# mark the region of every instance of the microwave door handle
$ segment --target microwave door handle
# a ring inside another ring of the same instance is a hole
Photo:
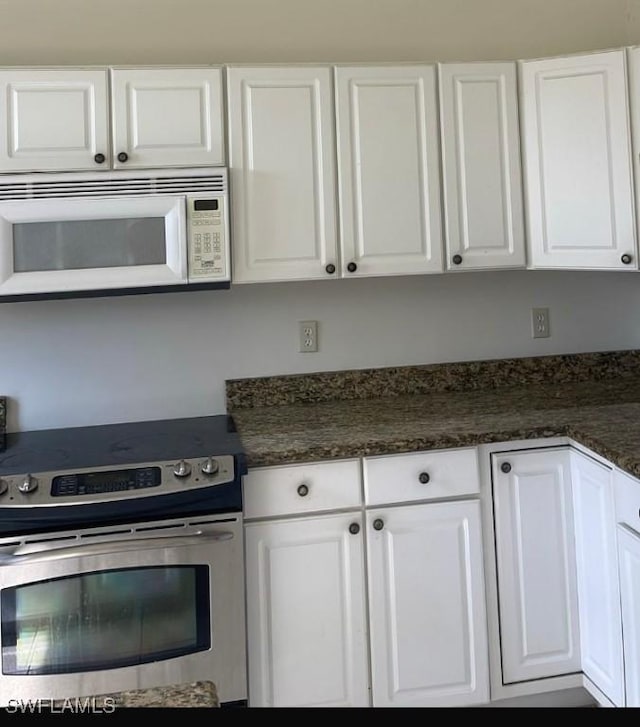
[[[135,550],[144,550],[154,548],[195,546],[207,543],[226,541],[233,539],[233,532],[227,531],[213,531],[204,533],[200,531],[192,535],[184,536],[166,536],[123,540],[106,543],[95,543],[83,545],[74,544],[67,546],[47,549],[42,543],[38,544],[22,546],[10,554],[0,554],[0,565],[13,565],[52,561],[67,558],[108,555]]]

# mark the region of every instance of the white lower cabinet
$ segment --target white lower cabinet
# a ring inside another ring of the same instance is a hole
[[[624,651],[626,707],[640,707],[640,534],[634,532],[621,524],[618,528],[618,542],[622,614],[624,634]]]
[[[617,526],[617,536],[622,619],[626,707],[640,707],[640,480],[619,471],[614,471],[614,489]]]
[[[257,707],[353,707],[369,705],[363,546],[360,512],[246,524],[246,548],[249,705]]]
[[[575,560],[569,449],[495,453],[492,458],[501,655],[503,684],[508,684],[581,672],[578,605]]]
[[[367,513],[369,601],[371,633],[372,687],[373,706],[457,706],[487,702],[489,698],[489,684],[485,603],[479,501],[460,501],[373,509]]]
[[[614,495],[611,469],[576,451],[571,453],[572,463],[572,483],[575,532],[582,670],[595,686],[616,706],[624,706],[624,685],[622,635]]]
[[[401,502],[368,509],[359,489],[359,501],[354,503],[354,483],[360,484],[360,470],[353,460],[337,463],[269,467],[250,471],[245,481],[245,522],[249,705],[257,707],[425,706],[458,706],[489,701],[488,655],[480,511],[478,499],[408,504],[417,494],[411,493]],[[419,461],[396,454],[398,490],[411,491],[403,477],[415,477],[427,500],[429,489],[422,481],[440,488],[452,487],[451,454],[434,453]],[[477,476],[477,459],[463,452],[461,459],[472,490]],[[365,469],[372,477],[384,461]],[[374,476],[366,492],[380,490]],[[391,480],[383,482],[391,494]]]
[[[640,707],[640,481],[573,445],[509,449],[508,445],[489,449],[481,469],[476,447],[254,469],[245,478],[245,515],[249,706],[299,707],[322,706],[424,707],[467,706],[583,685],[603,705]],[[480,501],[487,495],[485,527],[494,532],[483,544]],[[485,584],[485,547],[490,581]],[[484,589],[491,589],[488,611]]]

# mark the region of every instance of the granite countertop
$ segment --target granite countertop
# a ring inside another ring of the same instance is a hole
[[[377,382],[384,396],[373,396],[374,386],[366,386],[362,397],[346,386],[348,398],[309,396],[309,376],[232,381],[227,394],[237,406],[231,411],[242,440],[250,467],[448,448],[516,440],[568,436],[630,473],[640,478],[640,359],[636,351],[622,354],[596,354],[522,359],[526,364],[513,376],[513,359],[502,363],[512,374],[507,378],[495,377],[492,382],[483,377],[501,362],[476,363],[482,370],[472,383],[463,375],[444,376],[448,366],[410,368],[420,381],[427,372],[431,390],[409,384],[400,391],[383,376],[412,378],[407,369],[368,371],[369,377],[384,379]],[[336,393],[340,376],[352,376],[352,372],[334,373]],[[441,379],[434,386],[433,369]],[[252,394],[243,398],[242,387]],[[596,355],[600,365],[591,366]],[[281,399],[273,395],[275,386]],[[478,379],[485,383],[477,389]],[[399,393],[386,395],[389,390]]]
[[[80,703],[84,704],[88,700],[99,710],[109,714],[115,709],[128,708],[216,708],[220,706],[215,684],[209,681],[200,681],[191,683],[160,687],[137,689],[95,696],[90,698],[84,697],[79,698]],[[65,700],[54,700],[53,708],[57,711],[63,711],[73,705],[76,701],[71,699]]]

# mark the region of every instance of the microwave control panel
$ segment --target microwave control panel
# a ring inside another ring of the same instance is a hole
[[[229,277],[228,266],[228,248],[225,198],[218,196],[206,196],[201,197],[187,197],[188,255],[189,281],[194,282],[215,279],[225,279]]]

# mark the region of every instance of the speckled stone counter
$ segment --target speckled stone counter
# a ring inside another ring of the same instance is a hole
[[[113,709],[126,708],[216,708],[220,706],[215,685],[209,681],[199,681],[191,683],[171,686],[131,690],[101,695],[90,698],[92,703],[101,708],[109,707],[109,712]],[[56,700],[54,706],[59,710],[65,706],[65,700]],[[84,702],[87,698],[82,697],[79,701]],[[66,700],[67,704],[73,700]]]
[[[640,477],[640,354],[632,351],[416,367],[284,377],[236,380],[227,383],[228,406],[241,436],[250,467],[278,464],[417,451],[523,439],[569,436],[633,475]],[[345,398],[340,399],[342,378]]]

